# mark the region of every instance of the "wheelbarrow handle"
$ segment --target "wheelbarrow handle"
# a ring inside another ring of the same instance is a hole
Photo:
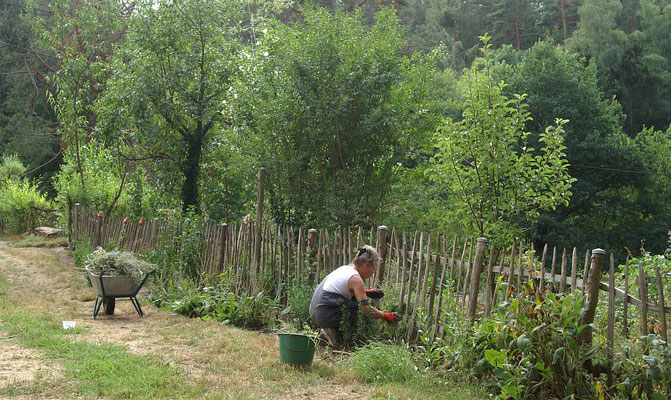
[[[147,272],[144,277],[140,284],[138,286],[135,292],[135,293],[131,296],[136,297],[138,293],[145,283],[148,278],[151,274],[155,273],[155,270],[150,270],[152,271]]]

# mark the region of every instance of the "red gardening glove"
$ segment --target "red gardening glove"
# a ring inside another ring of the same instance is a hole
[[[395,323],[400,319],[400,315],[396,313],[386,312],[384,312],[383,315],[383,319],[390,323]]]
[[[374,299],[379,299],[383,297],[384,296],[384,292],[382,290],[378,289],[369,289],[365,291],[367,297]]]

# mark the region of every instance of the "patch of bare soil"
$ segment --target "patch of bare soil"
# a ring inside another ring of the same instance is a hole
[[[58,372],[58,366],[50,365],[46,365],[38,352],[31,349],[24,348],[17,343],[15,339],[5,333],[0,331],[0,389],[15,383],[28,383],[34,381],[37,377],[48,374],[53,374]]]

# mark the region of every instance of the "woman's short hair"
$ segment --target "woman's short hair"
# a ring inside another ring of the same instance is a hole
[[[362,266],[369,262],[373,261],[375,268],[380,263],[381,259],[376,250],[372,247],[368,245],[364,245],[358,249],[357,254],[352,262],[353,265],[357,267]]]

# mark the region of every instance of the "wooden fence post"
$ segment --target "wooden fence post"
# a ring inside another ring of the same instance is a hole
[[[628,336],[628,306],[629,284],[629,255],[628,255],[625,262],[625,268],[624,277],[625,283],[623,305],[623,315],[622,319],[623,323],[623,335],[626,339]]]
[[[479,282],[483,267],[487,243],[487,238],[479,238],[477,241],[477,245],[474,263],[471,274],[471,282],[469,294],[467,313],[467,318],[474,322],[478,297]]]
[[[588,282],[586,286],[588,302],[587,307],[581,318],[581,325],[587,325],[593,323],[595,315],[598,299],[600,279],[602,269],[605,256],[605,251],[598,248],[592,251],[591,265],[589,269]],[[581,343],[590,345],[592,341],[592,328],[588,326],[581,332],[579,339]]]
[[[316,270],[315,260],[317,253],[317,229],[309,229],[307,238],[308,244],[308,260],[309,276],[308,280],[310,285],[314,285],[315,274]]]
[[[494,276],[493,267],[495,263],[496,255],[497,257],[495,246],[491,246],[490,250],[490,254],[487,273],[487,283],[485,287],[486,292],[485,295],[485,316],[490,314],[495,287],[496,282]],[[501,274],[503,267],[503,262],[501,268]]]
[[[263,212],[264,191],[265,169],[259,167],[258,176],[257,205],[255,226],[256,225],[254,244],[253,257],[250,280],[251,280],[252,291],[255,292],[256,288],[256,270],[259,266],[261,243],[262,222]]]
[[[538,286],[540,292],[542,292],[544,288],[545,267],[548,248],[547,242],[544,246],[542,254],[541,264],[540,269],[540,278]],[[533,280],[533,274],[531,274],[530,279]]]
[[[573,249],[571,262],[572,262],[571,283],[571,291],[572,295],[574,293],[576,288],[577,274],[577,249],[575,246]]]
[[[73,220],[74,230],[73,234],[74,238],[75,241],[79,241],[80,237],[80,223],[81,225],[80,216],[80,205],[81,204],[77,203],[74,206],[74,216]]]
[[[220,252],[220,256],[217,269],[217,273],[222,273],[225,260],[227,252],[227,247],[226,249],[227,244],[228,232],[228,224],[224,223],[220,225],[221,234],[220,245],[221,247]]]
[[[94,238],[93,242],[95,247],[101,246],[102,241],[102,237],[101,237],[103,212],[99,211],[97,215],[97,218],[95,224],[95,229]]]
[[[609,369],[608,367],[607,380],[607,385],[611,387],[613,378],[612,371],[614,348],[614,336],[615,314],[615,265],[614,256],[611,252],[610,258],[609,273],[608,302],[607,329],[607,354]]]
[[[642,262],[639,261],[638,267],[639,277],[639,292],[641,303],[641,313],[640,324],[641,336],[648,336],[648,322],[647,313],[648,309],[647,296],[647,289],[645,277],[645,273],[643,269]],[[642,345],[645,346],[645,344]]]
[[[658,265],[655,266],[656,272],[656,281],[658,290],[660,311],[660,315],[662,332],[661,336],[666,345],[668,336],[667,335],[667,325],[665,309],[664,288]]]
[[[381,285],[384,278],[385,268],[385,261],[388,247],[387,244],[387,235],[388,229],[385,225],[378,226],[377,237],[377,247],[376,251],[381,258],[376,276],[375,285],[377,288]]]

